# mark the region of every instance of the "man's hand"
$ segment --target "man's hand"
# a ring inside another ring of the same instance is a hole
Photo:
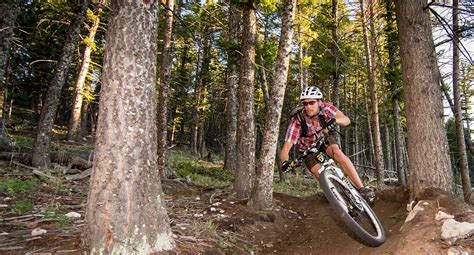
[[[291,165],[292,161],[286,160],[282,162],[281,167],[282,172],[286,173],[291,171],[292,169]]]
[[[327,129],[328,130],[333,130],[335,129],[337,124],[336,125],[336,120],[337,119],[333,118],[324,123],[323,128]]]

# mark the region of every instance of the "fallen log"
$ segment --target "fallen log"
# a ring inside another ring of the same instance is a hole
[[[81,173],[74,175],[69,175],[65,177],[66,179],[70,181],[83,179],[90,176],[92,171],[92,168],[90,168],[86,170]]]

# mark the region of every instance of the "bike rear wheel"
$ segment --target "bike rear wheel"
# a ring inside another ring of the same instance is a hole
[[[320,182],[326,197],[333,208],[346,224],[355,234],[369,245],[372,246],[379,246],[384,243],[386,238],[385,235],[384,230],[378,218],[368,204],[353,187],[349,187],[350,184],[347,183],[340,178],[334,169],[327,169],[320,174]]]

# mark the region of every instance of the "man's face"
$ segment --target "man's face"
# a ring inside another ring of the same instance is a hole
[[[319,108],[321,101],[322,100],[314,99],[304,99],[302,102],[304,109],[306,113],[309,117],[313,117],[317,115],[319,112]]]

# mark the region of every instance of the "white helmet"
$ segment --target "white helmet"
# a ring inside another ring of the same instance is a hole
[[[322,99],[323,97],[321,90],[314,86],[308,86],[310,87],[306,87],[302,92],[300,96],[300,100],[307,99]]]

